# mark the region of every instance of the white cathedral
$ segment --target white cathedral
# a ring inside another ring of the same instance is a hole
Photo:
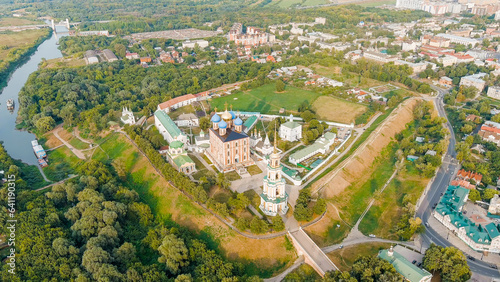
[[[275,143],[274,150],[270,157],[267,167],[267,172],[263,180],[263,193],[260,195],[261,199],[261,203],[259,207],[266,215],[275,216],[279,213],[284,215],[288,210],[288,195],[285,190],[286,180],[281,176],[282,166],[280,163],[280,156],[277,151],[276,146],[276,135],[275,137]]]
[[[134,115],[132,111],[126,107],[123,107],[122,112],[121,121],[125,124],[134,125],[136,121]]]

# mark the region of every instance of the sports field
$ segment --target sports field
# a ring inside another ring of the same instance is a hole
[[[359,115],[366,111],[366,107],[358,104],[331,97],[325,96],[315,92],[290,86],[287,86],[284,93],[275,93],[275,84],[271,83],[251,90],[213,99],[210,102],[211,108],[217,107],[218,110],[223,110],[226,103],[233,106],[233,111],[244,111],[259,112],[265,114],[278,114],[280,109],[284,108],[287,114],[298,114],[298,108],[304,101],[311,105],[313,110],[317,111],[320,118],[325,120],[348,123],[352,122]]]
[[[298,113],[298,106],[306,100],[310,105],[321,95],[311,91],[296,88],[288,85],[284,93],[275,93],[276,88],[274,82],[245,92],[239,92],[234,94],[213,99],[210,102],[212,108],[217,107],[218,110],[224,109],[225,102],[233,106],[233,110],[238,111],[253,111],[257,112],[275,114],[279,113],[280,108],[285,108],[286,112]]]

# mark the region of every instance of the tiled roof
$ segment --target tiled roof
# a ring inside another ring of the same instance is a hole
[[[188,94],[186,95],[180,96],[162,103],[158,105],[159,109],[163,110],[164,109],[169,108],[178,103],[192,99],[195,99],[196,97],[196,96],[192,94]]]

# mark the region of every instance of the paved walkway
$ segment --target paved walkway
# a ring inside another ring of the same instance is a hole
[[[59,136],[58,132],[62,129],[62,126],[60,124],[53,132],[54,136],[58,139],[74,153],[75,155],[76,156],[81,159],[84,160],[86,159],[85,155],[79,150],[75,148],[69,143],[65,140]]]
[[[231,182],[231,186],[230,189],[235,192],[242,193],[243,193],[249,190],[258,190],[263,184],[263,179],[266,173],[266,165],[265,161],[260,161],[254,160],[256,165],[260,168],[262,172],[258,174],[236,180]]]

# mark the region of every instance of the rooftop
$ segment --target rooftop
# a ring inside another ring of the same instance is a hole
[[[177,167],[179,167],[179,168],[186,164],[194,164],[194,163],[190,157],[186,155],[180,155],[176,157],[173,160]]]
[[[170,136],[174,137],[174,138],[182,134],[184,134],[183,133],[172,120],[164,111],[158,110],[155,113],[155,115],[158,119],[160,123],[164,126],[167,131],[169,132]]]
[[[416,266],[407,260],[401,255],[394,250],[391,257],[388,250],[381,250],[378,255],[378,257],[383,259],[391,263],[395,267],[396,271],[406,278],[408,281],[415,282],[419,282],[424,278],[430,276],[432,277],[432,274],[427,271]]]

